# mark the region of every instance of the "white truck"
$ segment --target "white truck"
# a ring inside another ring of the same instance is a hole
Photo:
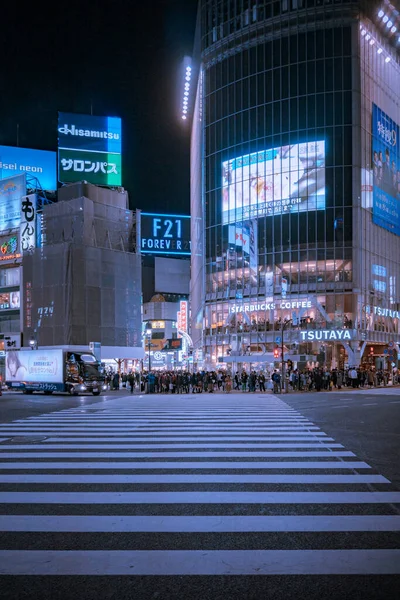
[[[98,396],[106,387],[104,383],[104,376],[101,365],[92,353],[65,349],[44,349],[28,350],[12,350],[6,352],[6,384],[8,388],[21,390],[28,395],[36,391],[41,391],[47,394],[55,392],[67,392],[74,396],[80,393],[91,393]]]

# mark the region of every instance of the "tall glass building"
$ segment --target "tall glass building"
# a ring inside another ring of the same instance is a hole
[[[271,364],[280,352],[283,337],[284,354],[302,366],[318,362],[334,368],[368,363],[380,367],[397,364],[400,309],[400,165],[399,134],[400,112],[400,14],[391,2],[367,0],[200,0],[197,29],[197,55],[194,61],[195,85],[191,143],[192,281],[191,287],[192,333],[197,364],[214,369],[221,362]]]

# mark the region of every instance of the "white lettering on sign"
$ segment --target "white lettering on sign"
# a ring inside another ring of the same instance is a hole
[[[352,338],[350,330],[346,329],[347,330],[315,330],[301,331],[300,336],[302,341],[327,341],[332,340],[336,341],[347,340],[351,340]]]
[[[375,315],[380,316],[389,317],[394,319],[398,319],[400,318],[400,314],[398,311],[387,308],[377,307],[376,306],[372,308]],[[366,312],[370,312],[370,309],[369,311]]]
[[[237,313],[247,312],[266,311],[279,309],[283,310],[288,309],[300,309],[312,308],[312,304],[311,300],[306,300],[286,301],[287,300],[276,303],[277,302],[264,302],[249,304],[235,304],[230,306],[230,311],[232,314]]]
[[[77,128],[73,125],[64,124],[64,126],[57,128],[59,132],[65,135],[69,135],[81,137],[87,137],[103,139],[117,140],[121,139],[119,133],[115,133],[106,131],[101,131],[82,129]]]

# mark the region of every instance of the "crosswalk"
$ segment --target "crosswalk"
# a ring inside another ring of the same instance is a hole
[[[0,574],[11,576],[199,576],[352,575],[385,576],[400,575],[400,494],[389,481],[277,396],[178,396],[126,397],[0,424]]]

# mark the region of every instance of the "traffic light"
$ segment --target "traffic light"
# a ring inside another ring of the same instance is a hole
[[[374,347],[370,347],[370,355],[374,355]]]
[[[278,347],[275,347],[274,352],[274,358],[279,358],[280,354],[280,351]]]

